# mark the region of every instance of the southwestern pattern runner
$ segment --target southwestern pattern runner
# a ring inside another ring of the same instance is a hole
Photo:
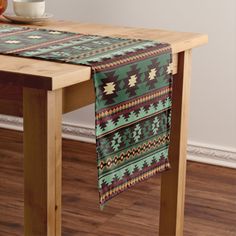
[[[58,31],[28,28],[18,26],[0,25],[0,53],[4,54],[63,62],[91,66],[92,70],[96,96],[96,133],[97,155],[98,181],[101,206],[105,202],[136,183],[148,178],[159,172],[166,170],[170,167],[168,160],[168,150],[170,139],[172,82],[172,55],[170,45],[147,40],[115,38]]]

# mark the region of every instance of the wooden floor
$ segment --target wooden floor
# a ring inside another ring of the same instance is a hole
[[[144,183],[142,183],[109,202],[103,211],[100,211],[98,204],[96,158],[94,145],[65,140],[63,142],[63,236],[158,236],[158,223],[160,191],[160,176],[157,176]],[[236,170],[189,162],[187,173],[187,186],[185,218],[185,230],[184,235],[189,236],[236,236]],[[23,174],[22,135],[21,133],[0,129],[0,236],[23,236]]]

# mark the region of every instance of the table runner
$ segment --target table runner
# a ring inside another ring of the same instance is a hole
[[[0,25],[0,53],[10,55],[34,58],[90,66],[92,70],[92,77],[94,84],[96,97],[95,106],[96,147],[97,155],[98,182],[100,205],[102,206],[110,199],[132,186],[158,173],[170,168],[168,157],[168,151],[170,139],[172,83],[172,53],[170,44],[147,40],[117,38],[41,29],[7,25]]]

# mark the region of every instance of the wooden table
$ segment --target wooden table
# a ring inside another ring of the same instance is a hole
[[[24,208],[25,236],[61,236],[61,181],[62,177],[61,142],[61,130],[62,114],[72,111],[94,102],[94,92],[92,83],[90,79],[91,73],[90,67],[66,64],[0,55],[0,114],[23,116],[24,120]],[[183,235],[186,162],[187,128],[191,62],[191,49],[207,43],[207,36],[202,34],[173,32],[162,30],[146,29],[90,24],[83,24],[65,21],[53,21],[39,27],[91,34],[158,40],[171,43],[174,55],[174,78],[171,141],[169,156],[172,168],[169,172],[161,174],[161,202],[159,235],[166,236]]]

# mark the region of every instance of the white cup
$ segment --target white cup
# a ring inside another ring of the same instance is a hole
[[[45,0],[13,0],[13,5],[14,11],[17,16],[28,17],[35,18],[43,16],[45,12]]]

